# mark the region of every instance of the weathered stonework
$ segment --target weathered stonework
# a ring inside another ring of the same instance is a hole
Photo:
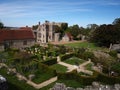
[[[54,28],[56,25],[60,27],[62,24],[62,23],[51,22],[51,23],[48,21],[44,21],[46,22],[40,25],[40,22],[37,30],[37,43],[40,44],[44,44],[50,42],[52,42],[57,41],[55,42],[59,41],[59,34],[56,34],[55,32],[55,28]]]

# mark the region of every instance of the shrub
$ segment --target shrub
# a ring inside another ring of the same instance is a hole
[[[112,77],[102,74],[98,72],[94,71],[94,72],[93,76],[87,77],[85,76],[81,76],[75,72],[63,73],[57,73],[58,77],[58,79],[62,79],[66,80],[69,79],[73,79],[81,83],[81,85],[91,85],[92,82],[95,81],[107,84],[113,84],[120,83],[120,77]]]
[[[94,58],[94,54],[91,52],[84,52],[83,54],[83,58],[86,60],[90,59],[88,58],[93,59]]]
[[[57,63],[57,58],[53,58],[51,59],[46,60],[48,61],[44,61],[41,63],[48,65],[49,66]]]
[[[90,57],[90,59],[94,59],[95,57],[93,53],[91,52],[86,51],[82,53],[76,53],[76,55],[75,53],[76,57],[82,58],[80,59],[88,60]]]
[[[120,76],[119,78],[117,77],[112,77],[102,74],[98,74],[97,79],[96,77],[97,81],[107,84],[111,84],[112,85],[118,83],[120,83]]]
[[[111,68],[112,71],[113,69],[113,71],[118,73],[120,76],[120,63],[116,62],[118,63],[113,64]]]
[[[67,59],[72,57],[76,54],[72,53],[71,54],[67,54],[63,55],[60,56],[61,60],[62,61],[67,60]]]
[[[117,57],[117,51],[113,51],[115,50],[111,51],[110,50],[109,55],[113,57]]]

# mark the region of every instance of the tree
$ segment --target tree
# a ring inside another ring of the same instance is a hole
[[[87,27],[88,28],[92,30],[94,30],[99,26],[96,24],[88,24]]]
[[[70,26],[67,31],[71,33],[73,37],[73,39],[77,39],[77,37],[81,32],[81,31],[78,25],[72,25],[74,26]]]
[[[68,27],[68,23],[62,23],[61,25],[61,29],[65,31]]]
[[[54,25],[55,34],[56,33],[61,33],[61,27],[57,26],[59,25]]]
[[[120,42],[120,30],[116,29],[116,27],[115,26],[110,24],[108,25],[104,25],[106,24],[99,26],[101,27],[95,28],[97,29],[93,31],[91,35],[90,40],[96,43],[101,46],[109,46],[111,42],[112,43],[116,43]]]
[[[0,23],[0,28],[1,30],[4,26],[4,25],[1,21]]]
[[[120,18],[116,18],[113,22],[112,24],[115,25],[120,25]]]
[[[38,27],[38,25],[33,25],[32,28],[34,30],[36,30]]]

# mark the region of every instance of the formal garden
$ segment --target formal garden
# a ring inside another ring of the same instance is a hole
[[[54,45],[48,44],[48,46],[47,47],[43,47],[38,45],[33,46],[29,48],[26,48],[25,51],[21,51],[16,49],[10,49],[3,52],[0,52],[0,61],[1,63],[5,63],[9,68],[15,69],[17,73],[19,73],[24,76],[29,80],[30,80],[35,83],[38,84],[50,79],[50,78],[58,76],[56,77],[58,78],[54,83],[47,85],[47,86],[40,89],[41,90],[46,90],[51,87],[57,82],[61,82],[66,84],[67,86],[76,87],[83,87],[87,85],[90,85],[93,81],[97,81],[103,83],[111,84],[120,83],[120,76],[119,78],[120,72],[120,63],[118,59],[117,54],[115,51],[101,51],[101,48],[94,49],[92,48],[97,48],[93,46],[85,47],[71,47],[60,45]],[[5,68],[4,68],[0,70],[0,74],[6,77],[10,86],[10,89],[14,90],[13,87],[17,88],[21,87],[21,90],[32,90],[36,89],[27,84],[25,80],[19,81],[15,75],[16,75],[16,73],[12,73]],[[63,65],[59,64],[58,57],[59,55],[60,61],[60,62],[65,63],[69,65],[78,67],[89,60],[93,63],[89,63],[84,66],[84,69],[89,71],[93,72],[92,76],[83,72],[79,72],[75,69],[69,72],[68,71],[68,67],[67,67]],[[97,71],[96,72],[94,68],[93,70],[93,66],[97,67],[99,70]],[[97,53],[101,53],[98,55],[97,57]],[[22,82],[24,83],[20,84],[18,84]]]

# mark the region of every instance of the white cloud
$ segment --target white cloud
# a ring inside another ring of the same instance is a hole
[[[56,1],[49,2],[39,1],[37,2],[33,0],[29,1],[29,0],[27,1],[21,1],[21,2],[19,1],[11,2],[0,4],[0,16],[3,17],[23,17],[28,16],[28,17],[32,15],[42,15],[47,14],[47,15],[51,14],[60,13],[64,13],[79,12],[85,12],[92,11],[91,9],[80,7],[82,8],[76,6],[79,5],[83,5],[92,3],[88,1],[86,2],[69,2],[61,1],[57,2],[59,1],[54,2]]]

